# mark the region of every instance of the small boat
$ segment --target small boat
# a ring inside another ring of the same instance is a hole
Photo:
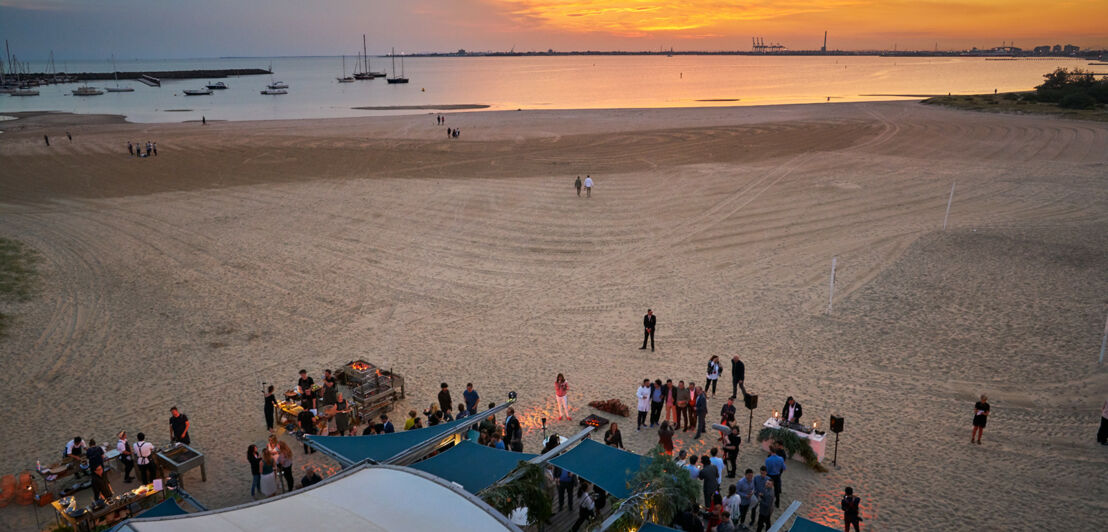
[[[266,86],[268,89],[273,90],[288,89],[289,85],[282,81],[276,81]]]
[[[260,91],[260,94],[265,95],[282,95],[287,94],[287,90],[281,89],[268,88]]]
[[[39,92],[38,90],[23,88],[15,89],[10,92],[10,96],[38,96]]]
[[[86,85],[78,88],[72,91],[72,95],[77,96],[91,96],[100,95],[104,94],[104,91]]]
[[[113,53],[112,58],[113,75],[115,79],[115,87],[107,87],[105,88],[107,92],[113,93],[134,92],[134,88],[127,86],[120,86],[118,82],[118,72]]]
[[[395,61],[395,50],[393,47],[392,52],[392,66],[393,76],[386,79],[388,84],[404,84],[409,83],[409,79],[404,75],[404,64],[403,57],[401,57],[401,75],[399,76],[396,75]]]
[[[380,77],[385,77],[387,73],[381,72],[375,72],[371,70],[367,52],[366,41],[366,37],[363,33],[363,56],[361,59],[361,66],[365,69],[359,72],[357,67],[353,77],[358,80],[371,80]]]
[[[213,90],[224,90],[228,88],[224,82],[217,82],[213,83],[207,83],[206,88]]]
[[[343,73],[342,77],[337,78],[338,83],[351,83],[355,81],[354,77],[346,76],[345,65],[345,56],[342,56]]]
[[[188,96],[203,95],[211,95],[213,90],[206,88],[201,89],[187,89],[183,90],[184,95]]]

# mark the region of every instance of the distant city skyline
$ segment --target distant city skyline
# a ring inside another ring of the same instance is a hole
[[[28,0],[0,0],[0,38],[7,39],[20,60],[43,60],[52,50],[58,59],[101,59],[113,54],[121,60],[140,58],[183,58],[237,56],[296,56],[352,54],[361,50],[361,34],[366,32],[371,54],[382,54],[395,45],[398,52],[503,51],[659,50],[749,50],[752,36],[796,50],[819,50],[825,30],[829,32],[829,50],[956,50],[994,47],[1006,42],[1028,50],[1040,45],[1071,44],[1086,48],[1108,48],[1108,2],[1087,0],[1052,4],[1022,0],[877,1],[873,0],[782,0],[777,2],[606,0],[426,0],[391,1],[323,0],[309,3],[296,0]]]

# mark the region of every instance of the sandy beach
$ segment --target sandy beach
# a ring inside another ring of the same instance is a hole
[[[863,500],[864,530],[1023,530],[1103,528],[1108,510],[1108,451],[1094,441],[1108,380],[1097,359],[1108,303],[1108,124],[960,111],[899,102],[723,108],[448,113],[444,127],[431,114],[324,120],[133,124],[111,117],[29,115],[0,125],[0,236],[23,241],[40,255],[40,291],[33,301],[0,307],[15,318],[8,338],[0,339],[0,384],[10,407],[0,410],[0,474],[15,473],[54,458],[75,434],[107,441],[121,428],[167,442],[169,408],[175,404],[192,419],[192,442],[208,456],[208,482],[187,476],[189,492],[211,508],[248,502],[251,481],[244,448],[265,438],[260,381],[290,389],[301,367],[316,375],[359,357],[405,375],[410,400],[394,413],[425,409],[445,380],[458,400],[466,382],[473,382],[486,403],[516,390],[527,427],[525,450],[540,449],[539,416],[554,409],[553,376],[565,372],[576,419],[593,412],[585,403],[615,397],[633,406],[635,389],[644,377],[703,382],[708,357],[742,355],[749,389],[761,397],[754,430],[791,395],[803,404],[806,421],[845,416],[836,469],[818,474],[790,461],[782,499],[803,501],[799,514],[839,529],[841,488],[851,484]],[[969,444],[973,402],[987,393],[993,410],[981,446]],[[628,450],[644,453],[658,441],[655,431],[635,432],[633,415],[619,421]],[[640,351],[642,315],[649,306],[658,315],[657,351]],[[0,509],[0,528],[34,529],[30,507]],[[756,469],[766,457],[744,432],[739,465]],[[128,158],[126,142],[157,141],[159,157]],[[575,196],[573,178],[589,174],[596,182],[591,200]],[[833,312],[828,316],[828,277],[832,256],[838,265]],[[957,182],[948,228],[941,230],[951,184]],[[683,437],[678,447],[705,449],[714,443]],[[722,391],[708,403],[713,422],[727,394]],[[572,422],[552,422],[554,433],[576,433]],[[460,128],[460,139],[446,139],[445,127]],[[295,445],[297,467],[307,460]]]

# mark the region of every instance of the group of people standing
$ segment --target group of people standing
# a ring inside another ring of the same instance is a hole
[[[129,483],[139,480],[143,484],[149,484],[158,476],[154,457],[156,449],[143,432],[137,433],[137,441],[130,443],[126,431],[119,431],[115,447],[119,454],[118,460],[124,469],[122,482]],[[62,457],[63,462],[71,462],[80,463],[87,460],[88,468],[94,499],[106,500],[114,496],[114,491],[106,475],[107,469],[105,461],[106,453],[106,446],[97,444],[96,440],[91,438],[87,442],[80,436],[76,436],[66,444]],[[175,405],[170,411],[170,441],[190,444],[190,423],[187,416],[180,412]],[[137,469],[137,480],[131,473]],[[82,469],[78,468],[78,476]]]
[[[128,151],[130,156],[145,157],[157,156],[157,148],[156,143],[148,140],[145,144],[145,152],[143,149],[143,145],[138,142],[133,143],[129,141],[128,144]]]

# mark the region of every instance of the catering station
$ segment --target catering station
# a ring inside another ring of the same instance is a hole
[[[826,446],[826,436],[813,428],[796,423],[790,423],[772,416],[764,423],[764,427],[772,429],[776,429],[785,428],[802,439],[806,439],[820,462],[824,461]],[[766,452],[770,451],[770,440],[766,440],[762,442],[762,447]],[[792,456],[793,460],[806,461],[799,453]]]
[[[405,382],[403,377],[389,370],[380,369],[376,365],[360,359],[347,363],[335,372],[335,379],[350,405],[352,424],[364,424],[393,409],[394,405],[405,397]],[[284,400],[277,402],[277,419],[280,424],[288,426],[296,423],[297,417],[303,410],[302,401],[305,391],[298,388],[284,391]],[[335,408],[333,404],[324,404],[318,410],[318,434],[323,435],[331,434],[334,428]],[[323,396],[323,386],[317,383],[311,386],[307,393],[318,398]]]
[[[58,522],[70,527],[76,531],[92,530],[103,525],[109,525],[133,516],[148,507],[165,499],[162,482],[158,480],[150,484],[141,485],[134,489],[119,493],[104,501],[98,500],[87,506],[79,506],[76,498],[73,494],[54,501],[50,505],[55,509]]]

